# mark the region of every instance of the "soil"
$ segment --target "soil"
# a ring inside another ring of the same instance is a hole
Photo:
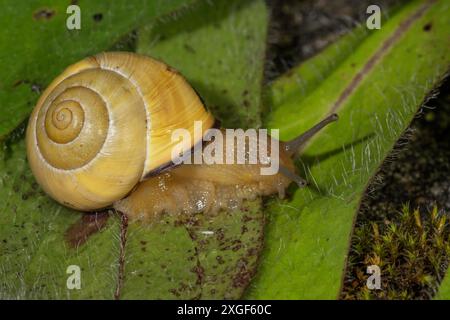
[[[406,0],[379,0],[375,1],[361,0],[268,0],[271,11],[271,24],[269,32],[269,45],[267,53],[266,79],[270,81],[299,63],[312,56],[336,40],[342,35],[350,31],[356,26],[364,22],[367,17],[366,10],[369,5],[376,4],[380,7],[383,14],[388,16],[391,11]]]

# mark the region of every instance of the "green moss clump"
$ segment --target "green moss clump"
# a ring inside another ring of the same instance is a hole
[[[429,299],[433,297],[448,267],[450,254],[450,227],[447,216],[434,207],[430,213],[423,214],[417,209],[412,212],[408,205],[404,205],[403,209],[393,221],[375,222],[366,222],[356,228],[353,237],[347,272],[341,296],[342,299]],[[370,275],[366,273],[367,267],[371,265],[378,265],[381,270],[381,289],[369,290],[366,284],[367,280]]]

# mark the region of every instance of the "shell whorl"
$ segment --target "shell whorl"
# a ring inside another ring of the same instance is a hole
[[[213,118],[205,109],[195,92],[183,78],[162,63],[150,58],[130,53],[104,53],[83,60],[69,67],[51,83],[39,100],[31,116],[27,132],[27,152],[31,168],[38,182],[57,201],[67,206],[86,211],[106,207],[128,194],[138,182],[150,172],[170,161],[172,141],[170,131],[175,128],[185,128],[193,131],[194,121],[202,121],[205,130],[212,126]]]
[[[36,126],[37,126],[36,135],[37,145],[42,156],[50,166],[59,169],[71,170],[80,168],[86,165],[93,160],[102,148],[105,142],[109,128],[109,123],[110,119],[107,104],[103,99],[100,94],[93,89],[79,85],[65,87],[68,83],[61,83],[61,87],[63,91],[59,93],[57,88],[56,97],[50,97],[43,105],[37,117]],[[69,83],[75,79],[70,79]]]

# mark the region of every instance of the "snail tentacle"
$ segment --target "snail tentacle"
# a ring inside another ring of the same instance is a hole
[[[298,152],[300,148],[322,129],[329,124],[333,122],[338,120],[338,114],[333,113],[305,132],[299,136],[289,141],[285,142],[284,147],[286,152],[292,155]]]

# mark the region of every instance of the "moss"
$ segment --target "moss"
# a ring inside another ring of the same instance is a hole
[[[398,214],[392,215],[393,219],[382,222],[365,222],[355,229],[349,259],[348,268],[341,297],[343,299],[429,299],[434,295],[449,263],[450,251],[450,227],[447,216],[435,206],[431,212],[421,212],[417,209],[411,210],[408,203]],[[376,264],[381,268],[381,290],[369,290],[365,284],[369,276],[366,272],[367,266]]]

